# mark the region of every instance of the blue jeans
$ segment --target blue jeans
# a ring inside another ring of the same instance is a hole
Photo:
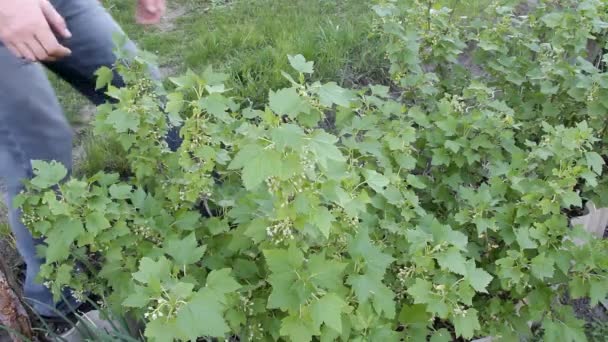
[[[72,130],[65,117],[41,64],[26,62],[14,56],[0,42],[0,177],[4,180],[7,192],[6,197],[9,208],[9,222],[17,243],[17,247],[27,266],[24,288],[24,295],[35,311],[44,316],[55,317],[58,311],[65,313],[76,303],[72,301],[55,303],[48,288],[36,282],[36,278],[43,260],[36,254],[36,245],[42,242],[34,239],[28,229],[21,223],[19,210],[13,209],[12,203],[14,198],[22,189],[22,179],[32,177],[31,160],[55,160],[62,163],[70,170],[72,165]],[[72,33],[72,38],[61,42],[73,51],[70,56],[59,61],[45,64],[46,67],[70,83],[96,105],[106,101],[104,94],[95,90],[95,71],[102,66],[111,66],[115,61],[112,38],[113,34],[121,29],[97,0],[50,0],[66,21],[69,29]],[[132,42],[127,42],[126,50],[135,52],[136,48]],[[121,80],[115,75],[115,84],[120,86]]]

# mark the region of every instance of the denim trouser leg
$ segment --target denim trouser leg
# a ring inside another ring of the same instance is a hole
[[[65,312],[65,308],[54,303],[50,291],[42,285],[36,282],[36,276],[43,261],[36,255],[36,245],[40,242],[33,239],[28,229],[20,221],[20,212],[12,207],[13,198],[22,190],[22,179],[31,177],[32,173],[30,161],[35,159],[60,162],[70,169],[72,164],[72,130],[65,118],[42,65],[23,61],[13,56],[5,47],[0,44],[0,176],[5,181],[9,211],[9,222],[17,242],[17,247],[27,266],[24,294],[36,311],[43,316],[57,316],[56,307]],[[69,82],[94,103],[99,104],[105,100],[104,95],[94,90],[95,82],[94,72],[101,66],[111,66],[114,62],[112,35],[121,29],[96,0],[50,0],[58,11],[65,19],[73,37],[61,43],[72,49],[72,55],[58,62],[48,64],[47,67]],[[135,52],[135,46],[129,41],[127,48]],[[120,80],[116,78],[115,83],[120,84]]]
[[[27,266],[26,278],[23,295],[32,300],[32,305],[39,314],[46,316],[53,316],[55,311],[43,304],[52,304],[52,297],[49,291],[35,280],[42,261],[36,256],[36,244],[29,231],[20,221],[20,212],[12,207],[13,198],[22,190],[21,180],[31,176],[30,159],[56,160],[71,168],[72,131],[63,114],[43,69],[39,64],[26,63],[12,56],[5,47],[0,47],[0,108],[0,174],[5,182],[7,193],[7,205],[9,209],[9,223],[16,239],[17,247]]]

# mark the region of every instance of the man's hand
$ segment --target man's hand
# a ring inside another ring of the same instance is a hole
[[[53,61],[71,54],[70,50],[58,42],[53,31],[64,38],[72,37],[64,20],[57,12],[48,0],[0,0],[0,40],[15,56],[32,61]]]
[[[165,0],[138,0],[138,5],[136,11],[136,19],[138,23],[146,25],[155,24],[159,22],[161,18],[164,14],[166,9]]]

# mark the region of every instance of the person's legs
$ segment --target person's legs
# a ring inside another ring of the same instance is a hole
[[[51,2],[66,21],[68,27],[72,34],[71,38],[60,42],[72,51],[71,55],[56,62],[46,63],[47,67],[67,81],[97,106],[108,99],[102,90],[95,90],[96,72],[101,66],[112,67],[117,58],[114,53],[113,35],[117,33],[124,35],[123,31],[101,4],[98,0],[51,0]],[[132,41],[128,40],[123,48],[129,55],[134,56],[137,52],[137,48]],[[158,80],[160,77],[156,68],[152,65],[150,69],[152,78]],[[119,75],[115,73],[113,83],[117,86],[122,86],[123,82]]]
[[[67,122],[42,67],[38,64],[25,62],[13,56],[4,46],[0,45],[0,108],[0,176],[4,179],[7,192],[7,204],[9,208],[9,221],[16,240],[18,249],[26,264],[27,268],[24,290],[25,297],[31,300],[32,307],[41,315],[52,316],[56,315],[51,294],[47,288],[35,281],[42,260],[37,257],[36,250],[37,243],[21,221],[20,212],[12,207],[13,198],[22,190],[22,179],[32,176],[30,161],[34,159],[59,161],[69,168],[71,165],[72,131]]]
[[[95,90],[96,77],[95,72],[102,66],[111,67],[116,61],[113,38],[115,33],[124,34],[120,27],[105,9],[98,0],[51,0],[51,2],[66,21],[69,29],[72,33],[72,37],[61,42],[73,51],[71,55],[57,62],[46,64],[49,68],[70,83],[97,106],[108,99],[102,90]],[[173,127],[165,139],[172,150],[176,150],[181,142],[179,135],[179,128]],[[156,66],[150,64],[149,69],[151,79],[158,82],[158,86],[162,88],[160,72]],[[137,47],[132,41],[127,40],[123,50],[131,56],[137,55]],[[114,86],[122,86],[123,82],[119,74],[115,73],[113,80]]]
[[[13,198],[22,190],[22,180],[32,176],[30,160],[56,160],[71,170],[72,131],[63,114],[54,92],[41,65],[37,63],[27,63],[13,56],[5,47],[0,45],[0,176],[6,183],[10,225],[16,239],[19,251],[26,263],[27,268],[24,295],[39,314],[50,317],[58,315],[50,291],[44,286],[35,281],[43,260],[37,257],[36,246],[41,242],[35,240],[21,221],[21,213],[12,207]],[[47,64],[49,68],[65,79],[96,104],[100,104],[106,99],[103,93],[95,91],[95,71],[102,66],[111,66],[117,60],[113,53],[112,35],[116,32],[120,32],[120,28],[106,11],[99,4],[97,0],[52,0],[53,5],[65,19],[73,37],[63,43],[72,50],[72,55],[58,62]],[[134,43],[128,42],[126,48],[132,52],[136,49]],[[117,86],[122,83],[118,76],[114,81]],[[57,309],[65,313],[67,308],[63,305]]]

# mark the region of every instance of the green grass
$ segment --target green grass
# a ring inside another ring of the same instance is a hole
[[[0,239],[5,240],[13,246],[15,245],[15,241],[10,228],[8,224],[7,209],[6,205],[3,198],[0,198]],[[2,255],[0,252],[0,256]]]
[[[10,236],[11,235],[11,231],[10,228],[7,223],[2,222],[1,224],[0,222],[0,238],[5,238]]]
[[[280,70],[289,70],[286,54],[300,54],[316,63],[315,79],[336,81],[348,85],[373,81],[378,82],[385,79],[383,72],[384,60],[379,42],[369,38],[370,24],[376,15],[369,9],[373,1],[365,0],[181,0],[169,1],[171,22],[171,30],[164,24],[159,27],[142,27],[133,21],[135,1],[105,0],[105,5],[124,29],[142,48],[158,55],[162,66],[170,66],[171,70],[178,73],[190,68],[200,73],[208,64],[231,73],[230,86],[235,89],[234,95],[258,103],[265,102],[268,89],[278,88],[287,84],[280,74]],[[51,77],[70,122],[79,122],[78,110],[87,102],[65,83]],[[482,12],[489,0],[442,0],[440,4],[454,8],[459,15],[475,15]]]
[[[169,17],[173,17],[170,28],[166,23],[157,27],[141,27],[133,21],[135,1],[109,0],[104,3],[129,36],[142,48],[157,55],[161,68],[171,70],[173,74],[183,72],[189,69],[199,72],[210,65],[231,75],[227,86],[233,89],[232,95],[239,99],[259,106],[266,102],[269,90],[287,86],[288,82],[281,75],[281,70],[290,71],[287,54],[303,54],[307,59],[315,61],[315,73],[312,79],[324,81],[336,81],[347,86],[384,80],[383,57],[379,42],[369,38],[370,28],[374,15],[368,0],[213,0],[209,1],[191,0],[170,1]],[[81,174],[89,174],[98,170],[120,168],[123,161],[117,158],[117,145],[110,142],[102,142],[85,134],[77,143],[84,143],[87,157],[78,166]],[[86,100],[66,83],[51,75],[51,79],[70,123],[80,123],[79,110],[86,104]]]
[[[608,341],[608,321],[593,320],[593,322],[589,322],[586,327],[586,333],[588,338],[590,342],[604,342]]]
[[[16,242],[8,223],[4,222],[0,222],[0,240],[5,240],[11,247],[16,249]]]
[[[133,22],[134,1],[111,0],[105,3],[116,19],[140,47],[159,56],[161,66],[170,65],[176,72],[182,72],[189,68],[199,73],[209,64],[231,74],[230,84],[235,90],[234,95],[259,103],[266,100],[268,89],[283,87],[288,83],[280,74],[281,70],[290,70],[286,55],[300,53],[316,63],[316,79],[337,81],[348,84],[366,80],[382,80],[383,56],[378,42],[368,38],[370,24],[374,16],[368,0],[331,1],[327,0],[279,0],[235,1],[231,5],[215,6],[209,1],[180,0],[170,3],[174,7],[187,8],[186,13],[174,19],[172,30],[138,26]],[[61,90],[60,97],[69,117],[77,117],[74,112],[82,103],[80,98],[65,90],[68,86],[56,81]]]
[[[487,8],[491,1],[492,0],[469,0],[465,1],[459,0],[442,0],[441,5],[448,7],[454,10],[456,15],[473,17],[479,15]]]
[[[130,169],[122,148],[118,142],[93,136],[92,133],[86,133],[80,140],[86,156],[81,160],[76,160],[74,169],[76,177],[84,177],[92,175],[101,170],[115,172],[122,174],[128,174]]]
[[[374,16],[368,0],[331,1],[327,0],[278,0],[236,1],[230,5],[214,7],[208,2],[182,0],[172,4],[189,9],[187,13],[175,19],[174,30],[144,29],[133,25],[131,19],[132,8],[128,2],[120,1],[111,2],[110,7],[117,13],[116,17],[135,40],[145,49],[160,56],[161,64],[175,65],[180,72],[190,68],[199,73],[208,65],[213,65],[231,74],[230,86],[235,89],[234,95],[258,103],[265,101],[268,89],[281,87],[287,84],[279,71],[290,70],[286,55],[300,53],[317,64],[315,78],[322,80],[331,80],[343,83],[353,83],[362,78],[381,79],[383,57],[377,41],[367,39]]]
[[[315,61],[316,68],[315,79],[332,80],[342,83],[354,83],[360,78],[374,78],[381,70],[382,56],[377,42],[367,39],[373,14],[369,7],[369,1],[285,0],[264,0],[238,3],[232,7],[215,10],[208,20],[198,22],[185,20],[184,30],[192,35],[193,39],[185,41],[186,45],[182,47],[184,64],[198,71],[208,64],[218,65],[232,74],[231,85],[242,99],[251,99],[255,104],[266,100],[268,89],[277,88],[288,84],[279,71],[291,71],[286,55],[302,53],[308,60]]]

